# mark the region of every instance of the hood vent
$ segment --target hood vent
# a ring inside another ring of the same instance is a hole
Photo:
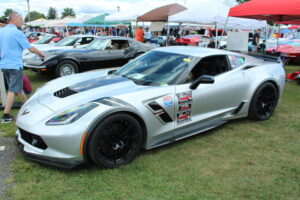
[[[54,92],[54,96],[61,98],[64,98],[72,95],[77,93],[77,92],[70,89],[71,88],[65,87],[67,88],[64,88],[58,91]]]

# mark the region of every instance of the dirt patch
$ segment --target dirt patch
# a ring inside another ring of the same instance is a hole
[[[0,137],[0,181],[0,198],[5,198],[5,191],[9,189],[12,185],[12,183],[8,183],[8,181],[11,177],[12,175],[11,171],[11,167],[10,167],[12,163],[15,159],[17,154],[18,154],[17,143],[14,137]]]

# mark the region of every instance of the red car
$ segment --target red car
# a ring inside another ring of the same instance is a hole
[[[296,64],[300,64],[300,39],[293,39],[295,40],[290,40],[283,42],[278,45],[278,49],[276,46],[270,47],[266,50],[268,54],[273,55],[279,55],[284,58],[288,61],[292,61],[298,63]]]
[[[198,46],[199,43],[203,42],[203,39],[208,39],[208,37],[203,35],[186,35],[188,36],[184,36],[181,38],[176,39],[176,43],[178,44],[185,45],[194,46]]]

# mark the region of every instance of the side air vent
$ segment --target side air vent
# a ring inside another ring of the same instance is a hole
[[[154,111],[158,111],[163,109],[159,104],[154,101],[153,101],[148,104]]]
[[[71,88],[65,87],[67,88],[64,88],[58,91],[54,92],[54,96],[61,98],[64,98],[72,95],[77,93],[77,92],[70,89]]]
[[[157,102],[153,101],[148,104],[148,106],[153,110],[153,114],[156,116],[159,116],[162,121],[166,123],[172,122],[173,121],[171,117],[169,115]]]
[[[241,102],[237,108],[233,111],[232,115],[236,115],[240,112],[243,107],[245,103],[246,102]]]

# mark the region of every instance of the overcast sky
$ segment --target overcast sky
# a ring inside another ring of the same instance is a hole
[[[60,17],[64,7],[68,7],[73,8],[77,16],[80,17],[84,15],[91,15],[89,14],[95,15],[103,13],[113,13],[117,12],[117,7],[119,6],[121,10],[125,10],[135,5],[138,5],[137,10],[143,1],[150,5],[157,7],[173,3],[178,3],[182,5],[187,4],[204,1],[216,1],[220,2],[222,1],[227,3],[232,6],[235,4],[235,0],[30,0],[30,11],[35,11],[40,12],[47,15],[49,7],[55,7],[58,13],[58,17]],[[2,16],[5,9],[10,8],[20,13],[25,17],[27,13],[27,0],[0,0],[0,16]]]

